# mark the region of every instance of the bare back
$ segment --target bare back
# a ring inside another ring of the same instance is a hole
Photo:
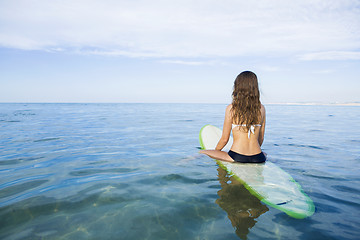
[[[215,149],[216,150],[202,150],[199,152],[209,156],[215,159],[230,162],[234,162],[234,159],[231,158],[227,152],[221,151],[228,142],[230,137],[231,131],[233,132],[233,144],[231,148],[232,151],[244,155],[255,155],[261,153],[261,146],[263,142],[264,138],[266,118],[265,109],[263,105],[261,105],[261,122],[261,126],[254,126],[253,132],[248,132],[243,128],[236,127],[232,129],[233,121],[231,110],[232,105],[231,104],[226,107],[225,116],[222,135]]]
[[[225,117],[225,121],[228,121],[226,125],[224,121],[224,128],[228,128],[223,132],[229,132],[229,127],[231,128],[233,136],[233,144],[231,148],[232,151],[245,155],[253,155],[261,153],[261,147],[264,137],[266,120],[266,116],[265,107],[261,104],[261,120],[259,124],[254,125],[247,131],[245,127],[241,126],[235,124],[231,115],[231,104],[227,107],[226,114],[230,116]]]

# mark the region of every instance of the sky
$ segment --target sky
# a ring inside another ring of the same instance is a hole
[[[250,70],[257,74],[261,91],[262,103],[337,103],[360,102],[360,0],[259,0],[255,1],[241,0],[150,0],[0,0],[0,102],[129,102],[200,103],[230,103],[234,79],[241,71]]]

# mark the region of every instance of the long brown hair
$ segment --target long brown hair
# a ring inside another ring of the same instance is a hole
[[[250,71],[244,71],[237,76],[234,83],[234,87],[232,95],[232,106],[231,113],[232,111],[233,123],[241,125],[246,125],[245,129],[248,131],[251,125],[259,124],[261,120],[261,108],[260,95],[257,78],[256,74]]]

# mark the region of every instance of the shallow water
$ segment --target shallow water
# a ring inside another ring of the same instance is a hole
[[[313,216],[300,220],[289,217],[284,213],[263,204],[209,158],[198,154],[198,134],[201,127],[208,123],[222,127],[225,105],[207,104],[0,104],[0,239],[240,239],[357,239],[360,235],[360,173],[360,107],[267,105],[267,128],[263,149],[269,155],[269,159],[290,174],[314,201],[317,210]]]

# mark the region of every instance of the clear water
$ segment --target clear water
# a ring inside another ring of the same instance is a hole
[[[316,208],[315,215],[302,220],[294,219],[279,211],[263,204],[209,158],[198,154],[198,134],[201,127],[209,123],[222,127],[225,105],[203,104],[0,104],[0,239],[234,239],[358,239],[360,235],[360,107],[268,105],[266,138],[263,147],[273,162],[292,175],[314,201]]]

